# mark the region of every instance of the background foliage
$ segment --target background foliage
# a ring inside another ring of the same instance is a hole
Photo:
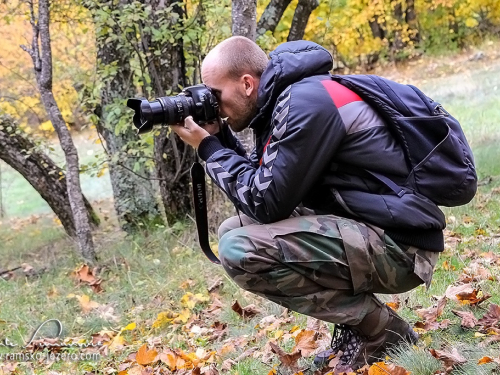
[[[335,55],[340,66],[370,68],[373,64],[406,59],[425,53],[437,54],[458,50],[478,43],[486,38],[497,38],[500,32],[500,7],[497,0],[373,0],[323,0],[310,17],[305,38],[323,45]],[[96,37],[113,21],[125,25],[123,37],[138,36],[138,22],[146,20],[150,10],[137,0],[127,7],[129,11],[115,15],[105,7],[99,10],[100,25],[96,28],[89,11],[78,1],[66,0],[52,4],[52,21],[51,30],[54,52],[54,91],[66,122],[78,129],[90,123],[81,110],[82,95],[78,95],[83,85],[97,92],[102,81],[97,81],[95,56],[96,50]],[[18,118],[22,126],[43,132],[53,131],[43,111],[34,86],[29,56],[18,47],[32,38],[26,3],[16,1],[0,4],[1,21],[0,28],[3,40],[0,56],[0,109]],[[231,35],[231,5],[229,0],[218,2],[207,0],[196,1],[188,0],[184,4],[187,15],[184,25],[169,21],[165,25],[175,24],[174,28],[157,28],[153,33],[155,42],[175,43],[181,38],[184,45],[188,84],[199,83],[199,62],[215,44]],[[290,3],[274,33],[269,32],[257,39],[260,46],[269,52],[286,40],[298,0]],[[132,80],[140,93],[151,81],[140,64],[145,55],[131,53]],[[258,0],[258,19],[263,12],[269,1]],[[377,37],[369,24],[378,24],[383,38]],[[99,67],[101,73],[113,74],[113,66]],[[415,21],[408,21],[408,12],[411,5],[416,16]],[[123,48],[132,49],[131,40],[123,39]],[[151,90],[141,93],[151,97]],[[395,39],[402,41],[396,46]]]

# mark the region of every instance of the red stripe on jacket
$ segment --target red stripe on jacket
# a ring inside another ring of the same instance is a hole
[[[355,93],[344,86],[335,81],[331,80],[325,80],[321,82],[329,94],[333,101],[336,107],[339,108],[347,104],[357,101],[362,101],[362,99]]]
[[[263,149],[263,155],[264,155],[265,152],[271,140],[272,136],[273,135],[271,135],[268,140]],[[259,162],[260,167],[262,164],[263,158],[264,157],[262,156]]]

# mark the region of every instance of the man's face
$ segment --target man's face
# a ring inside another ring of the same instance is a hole
[[[233,131],[239,132],[245,129],[255,115],[257,110],[256,100],[257,87],[249,88],[248,77],[243,76],[238,79],[231,78],[221,69],[213,66],[211,64],[202,67],[202,79],[205,84],[211,88],[217,99],[220,109],[220,115],[222,118],[227,117],[227,121]]]

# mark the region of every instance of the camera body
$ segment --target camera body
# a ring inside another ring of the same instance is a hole
[[[133,118],[133,122],[139,134],[141,134],[152,130],[153,126],[158,124],[173,125],[183,122],[186,117],[192,116],[194,121],[201,125],[216,120],[219,114],[219,106],[215,96],[207,86],[202,84],[197,85],[184,88],[179,95],[168,97],[160,97],[150,102],[144,98],[132,98],[127,100],[127,106],[135,111]]]

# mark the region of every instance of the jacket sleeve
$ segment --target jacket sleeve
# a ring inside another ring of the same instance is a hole
[[[273,112],[271,125],[273,128],[270,142],[264,153],[260,166],[226,148],[215,149],[206,160],[207,172],[216,184],[224,191],[239,210],[261,223],[270,223],[289,217],[329,164],[345,133],[345,128],[336,108],[321,84],[308,83],[309,85],[296,84],[287,88],[280,96]],[[310,94],[316,89],[315,95]]]
[[[246,151],[245,149],[237,137],[234,136],[229,127],[225,121],[223,121],[222,127],[220,131],[215,135],[223,146],[230,149],[234,151],[241,156],[246,156]]]

